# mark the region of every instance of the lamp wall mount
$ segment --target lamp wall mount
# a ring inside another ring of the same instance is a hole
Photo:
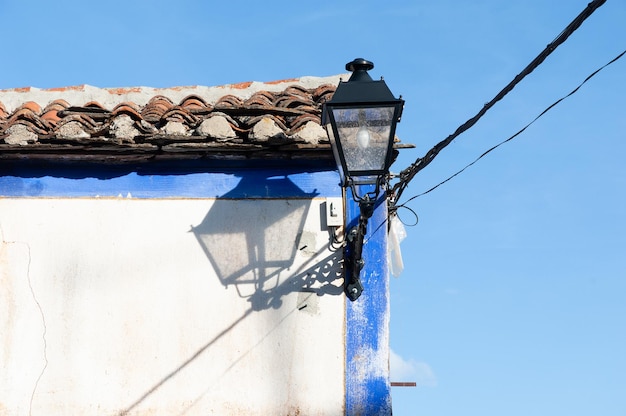
[[[345,279],[345,290],[349,299],[354,301],[361,295],[363,288],[359,276],[365,265],[363,257],[364,238],[366,234],[368,220],[372,216],[382,188],[386,186],[393,157],[393,146],[395,139],[395,129],[402,113],[404,102],[401,98],[395,98],[383,79],[375,82],[367,72],[375,67],[373,63],[360,57],[346,64],[346,69],[352,71],[352,75],[347,82],[340,82],[331,100],[324,104],[322,110],[322,123],[326,129],[337,165],[342,187],[350,188],[353,200],[359,205],[360,213],[357,226],[348,231],[344,257],[350,268]],[[367,189],[365,193],[359,194],[360,189]]]
[[[349,231],[347,235],[347,245],[346,250],[348,255],[347,258],[351,259],[350,264],[349,274],[346,278],[345,287],[345,293],[352,302],[359,298],[363,290],[363,286],[360,280],[360,273],[365,265],[365,261],[363,258],[364,239],[367,232],[368,219],[372,217],[375,207],[375,199],[371,199],[366,193],[359,204],[360,212],[358,224]]]

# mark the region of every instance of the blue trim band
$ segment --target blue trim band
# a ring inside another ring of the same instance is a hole
[[[361,415],[391,415],[391,396],[389,376],[389,276],[387,258],[387,208],[383,196],[368,223],[363,250],[364,267],[361,272],[360,278],[364,288],[360,297],[354,302],[346,300],[346,415],[352,416]],[[346,210],[348,229],[357,224],[360,213],[358,204],[354,202],[348,189],[346,200]]]
[[[218,172],[195,172],[180,174],[159,173],[143,174],[128,172],[118,175],[92,175],[84,174],[77,176],[58,174],[51,176],[38,176],[26,173],[0,176],[0,197],[117,197],[150,198],[231,198],[235,199],[248,198],[309,198],[317,196],[341,196],[337,172],[331,170],[309,171],[266,169],[242,170],[230,173]]]

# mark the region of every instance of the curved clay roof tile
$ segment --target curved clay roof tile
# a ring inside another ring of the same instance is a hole
[[[51,102],[43,109],[42,113],[45,113],[53,110],[60,111],[66,110],[66,109],[70,107],[70,105],[66,100],[60,99],[58,99]]]
[[[60,121],[61,117],[59,117],[58,112],[60,110],[53,109],[48,110],[48,111],[44,110],[43,114],[41,115],[41,119],[47,121],[45,122],[51,123],[51,126],[57,125],[55,124],[59,121]]]
[[[331,99],[336,89],[335,85],[328,84],[324,84],[315,89],[313,93],[313,98],[315,102],[319,103],[323,103]]]
[[[311,99],[311,92],[307,89],[301,86],[297,85],[294,85],[287,87],[284,92],[284,94],[292,95],[304,98],[304,99],[309,100]]]
[[[106,110],[106,109],[103,105],[96,101],[91,101],[82,106],[85,108],[95,108],[103,110],[107,111]]]
[[[238,107],[242,106],[242,100],[235,96],[231,95],[225,95],[218,100],[215,105],[215,108],[229,108]]]
[[[62,99],[57,99],[48,104],[42,111],[41,119],[48,123],[50,129],[53,129],[58,122],[61,118],[59,112],[63,111],[70,107],[70,104],[66,101]]]
[[[156,107],[158,106],[153,106],[149,108],[145,108],[141,113],[142,118],[147,121],[151,123],[156,123],[160,120],[162,116],[168,109],[162,106]]]
[[[33,111],[31,106],[22,106],[12,114],[7,121],[7,127],[9,127],[13,124],[20,122],[24,122],[20,124],[37,126],[37,128],[46,129],[46,125],[42,121],[38,115],[38,114]]]
[[[159,95],[152,98],[146,105],[141,112],[142,117],[147,121],[154,123],[158,122],[167,111],[174,106],[170,99],[161,95]]]
[[[112,113],[116,111],[118,109],[124,107],[132,108],[134,110],[139,113],[141,111],[141,107],[134,102],[130,101],[125,101],[116,105],[112,111]]]
[[[293,120],[291,124],[290,135],[294,133],[305,126],[309,122],[313,122],[321,126],[321,122],[319,117],[311,114],[304,114],[299,116]]]
[[[145,107],[148,107],[154,105],[164,105],[169,107],[174,106],[174,104],[172,100],[165,96],[161,95],[155,95],[157,96],[153,96],[146,104]]]
[[[265,118],[268,118],[274,121],[279,128],[284,132],[288,130],[287,126],[285,124],[284,120],[277,116],[269,114],[264,114],[266,115],[261,115],[249,118],[247,121],[247,124],[252,127],[259,122]]]
[[[196,117],[184,108],[176,106],[171,108],[166,112],[162,115],[161,120],[173,121],[180,122],[188,124],[193,124],[197,121]]]
[[[242,103],[247,106],[250,105],[261,105],[264,107],[268,106],[272,106],[275,96],[271,93],[267,91],[259,91],[255,93],[250,97]]]
[[[182,100],[179,105],[189,111],[200,110],[204,110],[210,108],[207,104],[202,97],[197,95],[193,94],[189,95]]]
[[[112,116],[115,117],[125,114],[129,116],[134,120],[137,121],[142,119],[142,116],[139,111],[139,107],[133,102],[122,102],[115,107],[112,111]]]
[[[73,114],[63,117],[57,124],[55,130],[57,130],[64,125],[73,122],[77,122],[89,132],[93,132],[97,131],[98,124],[90,117],[86,115],[82,114]]]
[[[16,112],[20,110],[25,109],[31,111],[32,113],[39,114],[41,113],[41,109],[40,105],[33,101],[28,101],[23,104],[18,108]]]
[[[7,122],[4,127],[6,131],[11,127],[17,125],[21,125],[26,126],[28,130],[38,135],[44,136],[48,135],[52,132],[47,125],[35,115],[36,119],[32,119],[22,118],[18,120],[11,122]]]
[[[284,96],[275,101],[275,107],[296,109],[304,111],[303,107],[312,107],[312,101],[308,100],[303,100],[302,98],[293,96]]]
[[[248,99],[244,101],[243,105],[249,107],[263,107],[261,108],[273,107],[273,101],[274,97],[267,97],[267,95],[259,93],[256,93]]]
[[[174,105],[172,100],[169,98],[163,95],[156,95],[150,99],[147,104],[147,105],[151,105],[149,104],[157,102],[162,102],[169,103],[170,107]]]
[[[2,119],[6,119],[8,116],[8,112],[7,114],[6,109],[4,106],[2,102],[0,102],[0,120]]]

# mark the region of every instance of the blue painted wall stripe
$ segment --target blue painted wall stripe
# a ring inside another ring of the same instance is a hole
[[[362,294],[354,303],[346,299],[346,415],[352,416],[391,415],[391,396],[388,364],[389,354],[389,275],[386,249],[387,245],[387,208],[385,202],[382,198],[368,224],[363,253],[365,264],[360,276],[364,289]],[[352,199],[349,190],[346,199],[346,210],[348,229],[356,225],[360,213],[358,205]]]
[[[140,174],[136,172],[124,173],[117,176],[102,176],[96,171],[90,177],[87,172],[79,177],[60,174],[41,176],[30,175],[22,172],[18,175],[10,175],[0,176],[0,196],[9,197],[129,197],[138,198],[253,198],[309,198],[317,196],[341,196],[341,189],[338,184],[339,180],[337,172],[331,170],[313,171],[253,169],[255,170],[241,170],[232,173],[214,172],[195,172],[183,174],[170,174],[166,172],[157,174]]]

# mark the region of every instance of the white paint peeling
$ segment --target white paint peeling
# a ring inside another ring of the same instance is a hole
[[[367,380],[386,379],[388,375],[389,358],[384,349],[373,349],[369,347],[360,346],[357,350],[356,356],[359,363],[358,370],[360,380]]]

